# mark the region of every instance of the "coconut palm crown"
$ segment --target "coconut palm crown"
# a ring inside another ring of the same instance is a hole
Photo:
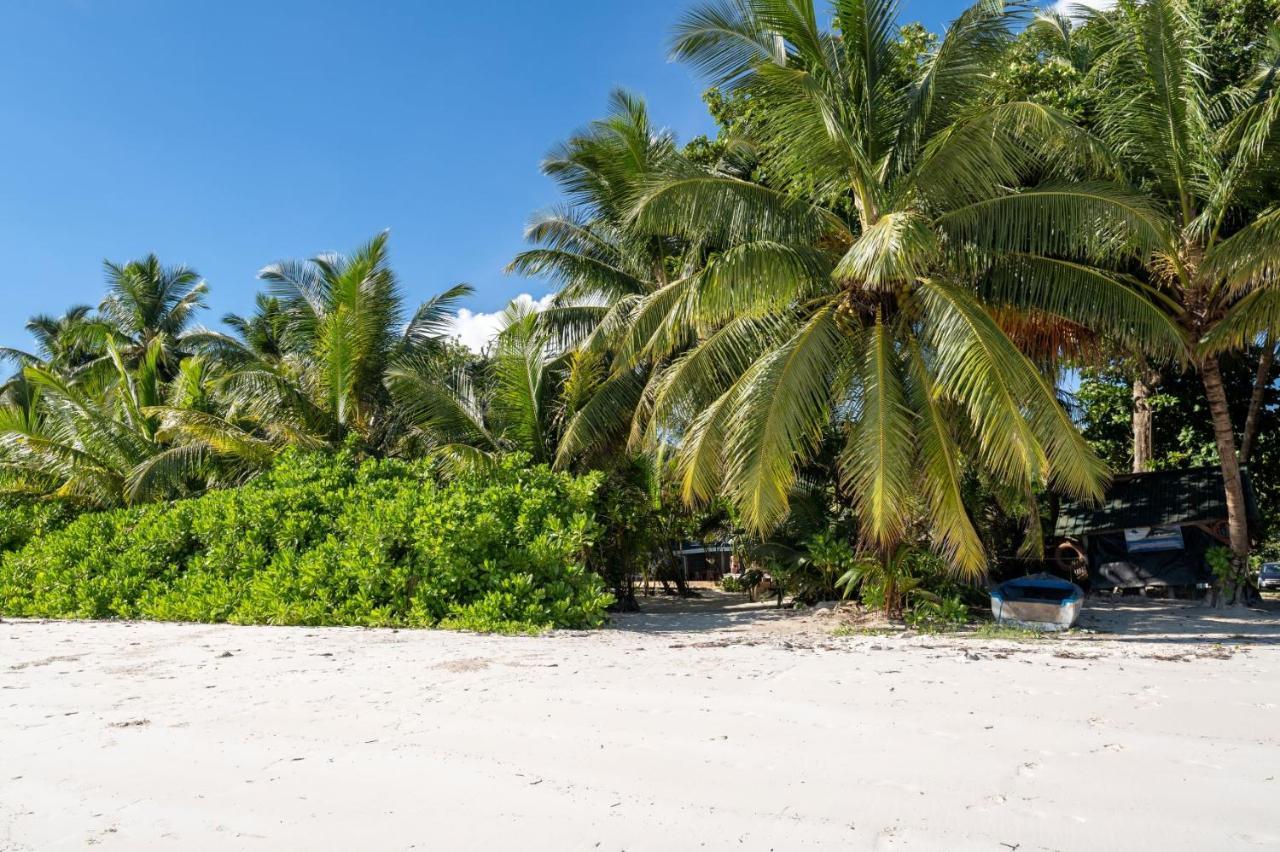
[[[1258,47],[1259,64],[1252,78],[1213,87],[1207,55],[1210,30],[1203,5],[1189,0],[1122,0],[1112,11],[1086,11],[1085,25],[1093,42],[1094,59],[1089,78],[1100,102],[1096,132],[1120,163],[1127,186],[1144,208],[1142,269],[1156,291],[1154,300],[1182,330],[1186,347],[1180,359],[1198,368],[1209,404],[1226,491],[1231,545],[1242,580],[1249,549],[1244,488],[1238,464],[1236,441],[1217,357],[1224,352],[1242,348],[1280,327],[1280,208],[1272,200],[1280,179],[1280,104],[1275,79],[1280,69],[1280,27],[1273,26],[1267,43]]]
[[[957,570],[971,575],[984,570],[986,554],[964,503],[965,477],[973,468],[1028,495],[1044,485],[1085,499],[1099,496],[1107,471],[1081,438],[1045,376],[1002,328],[992,309],[1050,320],[1062,317],[1169,352],[1179,345],[1178,330],[1150,304],[1136,282],[1105,271],[1092,260],[1133,256],[1157,237],[1142,202],[1107,183],[1086,180],[1107,165],[1099,146],[1054,111],[1031,103],[983,104],[983,88],[1021,10],[986,0],[963,12],[928,55],[905,58],[896,33],[896,5],[888,0],[836,0],[829,8],[831,29],[821,26],[818,9],[806,2],[714,0],[691,11],[677,27],[671,51],[723,89],[758,103],[767,117],[748,142],[770,155],[768,187],[729,175],[694,172],[658,179],[639,196],[631,217],[638,227],[716,248],[695,273],[669,284],[649,299],[678,306],[663,312],[674,357],[656,383],[646,434],[654,442],[677,442],[684,495],[694,502],[726,492],[750,530],[765,532],[785,517],[799,468],[834,429],[842,438],[837,462],[842,488],[856,506],[865,545],[889,554],[921,516],[935,545]]]

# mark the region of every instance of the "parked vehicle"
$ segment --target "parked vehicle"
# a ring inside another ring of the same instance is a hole
[[[1260,568],[1258,578],[1258,588],[1263,591],[1280,590],[1280,562],[1266,562]]]

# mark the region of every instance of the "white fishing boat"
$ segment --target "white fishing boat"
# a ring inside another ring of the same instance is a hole
[[[1044,631],[1065,631],[1075,624],[1083,604],[1084,591],[1076,584],[1048,574],[1038,574],[1006,581],[990,590],[992,613],[998,623]]]

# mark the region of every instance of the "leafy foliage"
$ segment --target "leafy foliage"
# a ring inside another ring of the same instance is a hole
[[[21,548],[29,542],[63,527],[78,514],[73,507],[63,501],[36,501],[18,498],[0,498],[0,553]]]
[[[770,541],[752,549],[751,556],[766,566],[776,586],[796,600],[810,604],[836,597],[839,579],[849,566],[855,563],[855,553],[851,543],[831,528],[813,533],[797,546],[793,547],[777,541]]]
[[[925,632],[936,632],[958,629],[969,621],[969,609],[958,594],[946,597],[919,600],[905,615],[904,620],[909,627]]]
[[[585,562],[600,531],[592,511],[599,477],[571,477],[509,457],[482,476],[462,476],[440,485],[428,466],[386,460],[357,464],[347,452],[335,456],[288,454],[267,474],[247,486],[178,502],[84,514],[60,530],[44,535],[0,560],[0,610],[9,615],[86,618],[129,618],[240,623],[443,627],[510,632],[599,625],[610,598]]]
[[[1153,409],[1153,469],[1172,469],[1216,464],[1218,459],[1211,417],[1198,373],[1169,371],[1163,376],[1157,393],[1150,398]],[[1129,377],[1115,369],[1085,370],[1075,396],[1082,433],[1115,470],[1130,469],[1132,446],[1131,418],[1133,405]],[[1265,390],[1259,412],[1256,439],[1248,467],[1263,522],[1262,552],[1280,556],[1280,390],[1273,379]],[[1239,430],[1246,421],[1257,357],[1256,349],[1223,358],[1222,372],[1231,420]]]
[[[260,296],[253,317],[227,316],[231,335],[191,327],[194,311],[203,305],[206,288],[191,269],[162,266],[154,256],[122,265],[108,263],[108,293],[96,315],[79,306],[57,320],[33,318],[39,353],[6,352],[22,366],[0,393],[0,491],[54,496],[101,508],[188,496],[245,482],[268,465],[283,447],[337,447],[353,436],[368,450],[396,451],[408,433],[402,412],[395,411],[385,382],[394,370],[428,376],[432,387],[441,386],[452,362],[446,338],[448,312],[469,289],[457,286],[424,303],[407,318],[382,233],[349,257],[326,254],[306,263],[286,262],[268,267],[262,274],[274,294]]]
[[[1248,394],[1248,354],[1280,324],[1280,186],[1277,0],[1131,0],[1075,16],[980,0],[938,34],[900,24],[892,0],[705,0],[676,25],[671,54],[704,75],[719,134],[680,146],[633,93],[614,91],[607,114],[557,144],[541,166],[565,201],[534,216],[510,272],[546,278],[558,292],[544,312],[509,307],[500,334],[480,357],[449,341],[450,316],[471,288],[459,284],[411,309],[392,267],[385,232],[354,251],[268,265],[253,314],[223,318],[229,334],[194,326],[208,291],[196,271],[148,257],[107,265],[103,302],[29,320],[34,350],[0,349],[18,369],[0,388],[0,550],[23,548],[4,560],[10,606],[53,613],[316,623],[452,624],[512,630],[598,621],[599,576],[627,604],[634,575],[670,574],[672,541],[728,533],[785,591],[810,602],[846,591],[925,624],[949,624],[966,592],[949,578],[981,576],[993,554],[1041,548],[1041,499],[1055,492],[1097,498],[1109,469],[1128,467],[1127,364],[1166,371],[1156,405],[1160,465],[1221,461],[1227,476]],[[1251,466],[1267,507],[1279,485],[1273,387],[1261,410]],[[455,508],[513,525],[540,488],[566,496],[561,512],[546,509],[525,540],[481,532]],[[1089,368],[1071,413],[1059,391],[1065,366]],[[434,541],[417,524],[446,516],[459,543]]]
[[[658,371],[649,437],[677,444],[685,498],[695,503],[725,494],[750,534],[764,536],[786,520],[805,465],[816,459],[833,435],[843,446],[833,460],[841,490],[857,511],[860,546],[889,554],[924,519],[931,544],[957,571],[976,576],[986,569],[987,555],[964,500],[964,483],[971,469],[1025,494],[1048,487],[1085,497],[1097,497],[1106,471],[1080,439],[1040,366],[1062,357],[1070,334],[1029,334],[1037,326],[1103,329],[1163,352],[1182,345],[1174,323],[1154,309],[1136,283],[1098,264],[1099,260],[1136,259],[1152,239],[1149,210],[1098,178],[1107,168],[1106,152],[1057,110],[1029,102],[990,103],[979,97],[1012,40],[1021,9],[983,1],[964,11],[936,42],[897,28],[894,4],[873,0],[831,4],[831,30],[811,3],[745,2],[701,4],[677,26],[672,53],[705,74],[734,121],[725,149],[740,140],[760,158],[753,170],[719,163],[711,174],[659,175],[636,202],[635,223],[669,238],[707,247],[703,264],[672,296],[686,307],[666,315],[664,339],[683,341]]]

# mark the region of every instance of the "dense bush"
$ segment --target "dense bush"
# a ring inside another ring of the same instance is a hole
[[[510,632],[598,625],[611,598],[585,561],[599,529],[592,512],[598,477],[575,477],[507,458],[494,469],[439,484],[427,466],[393,461],[354,462],[348,455],[285,455],[273,470],[248,486],[175,502],[87,514],[0,559],[0,613],[18,616],[143,619],[308,625],[431,626]]]
[[[56,501],[36,501],[14,498],[0,499],[0,553],[21,548],[34,538],[62,528],[78,514],[70,504]]]

